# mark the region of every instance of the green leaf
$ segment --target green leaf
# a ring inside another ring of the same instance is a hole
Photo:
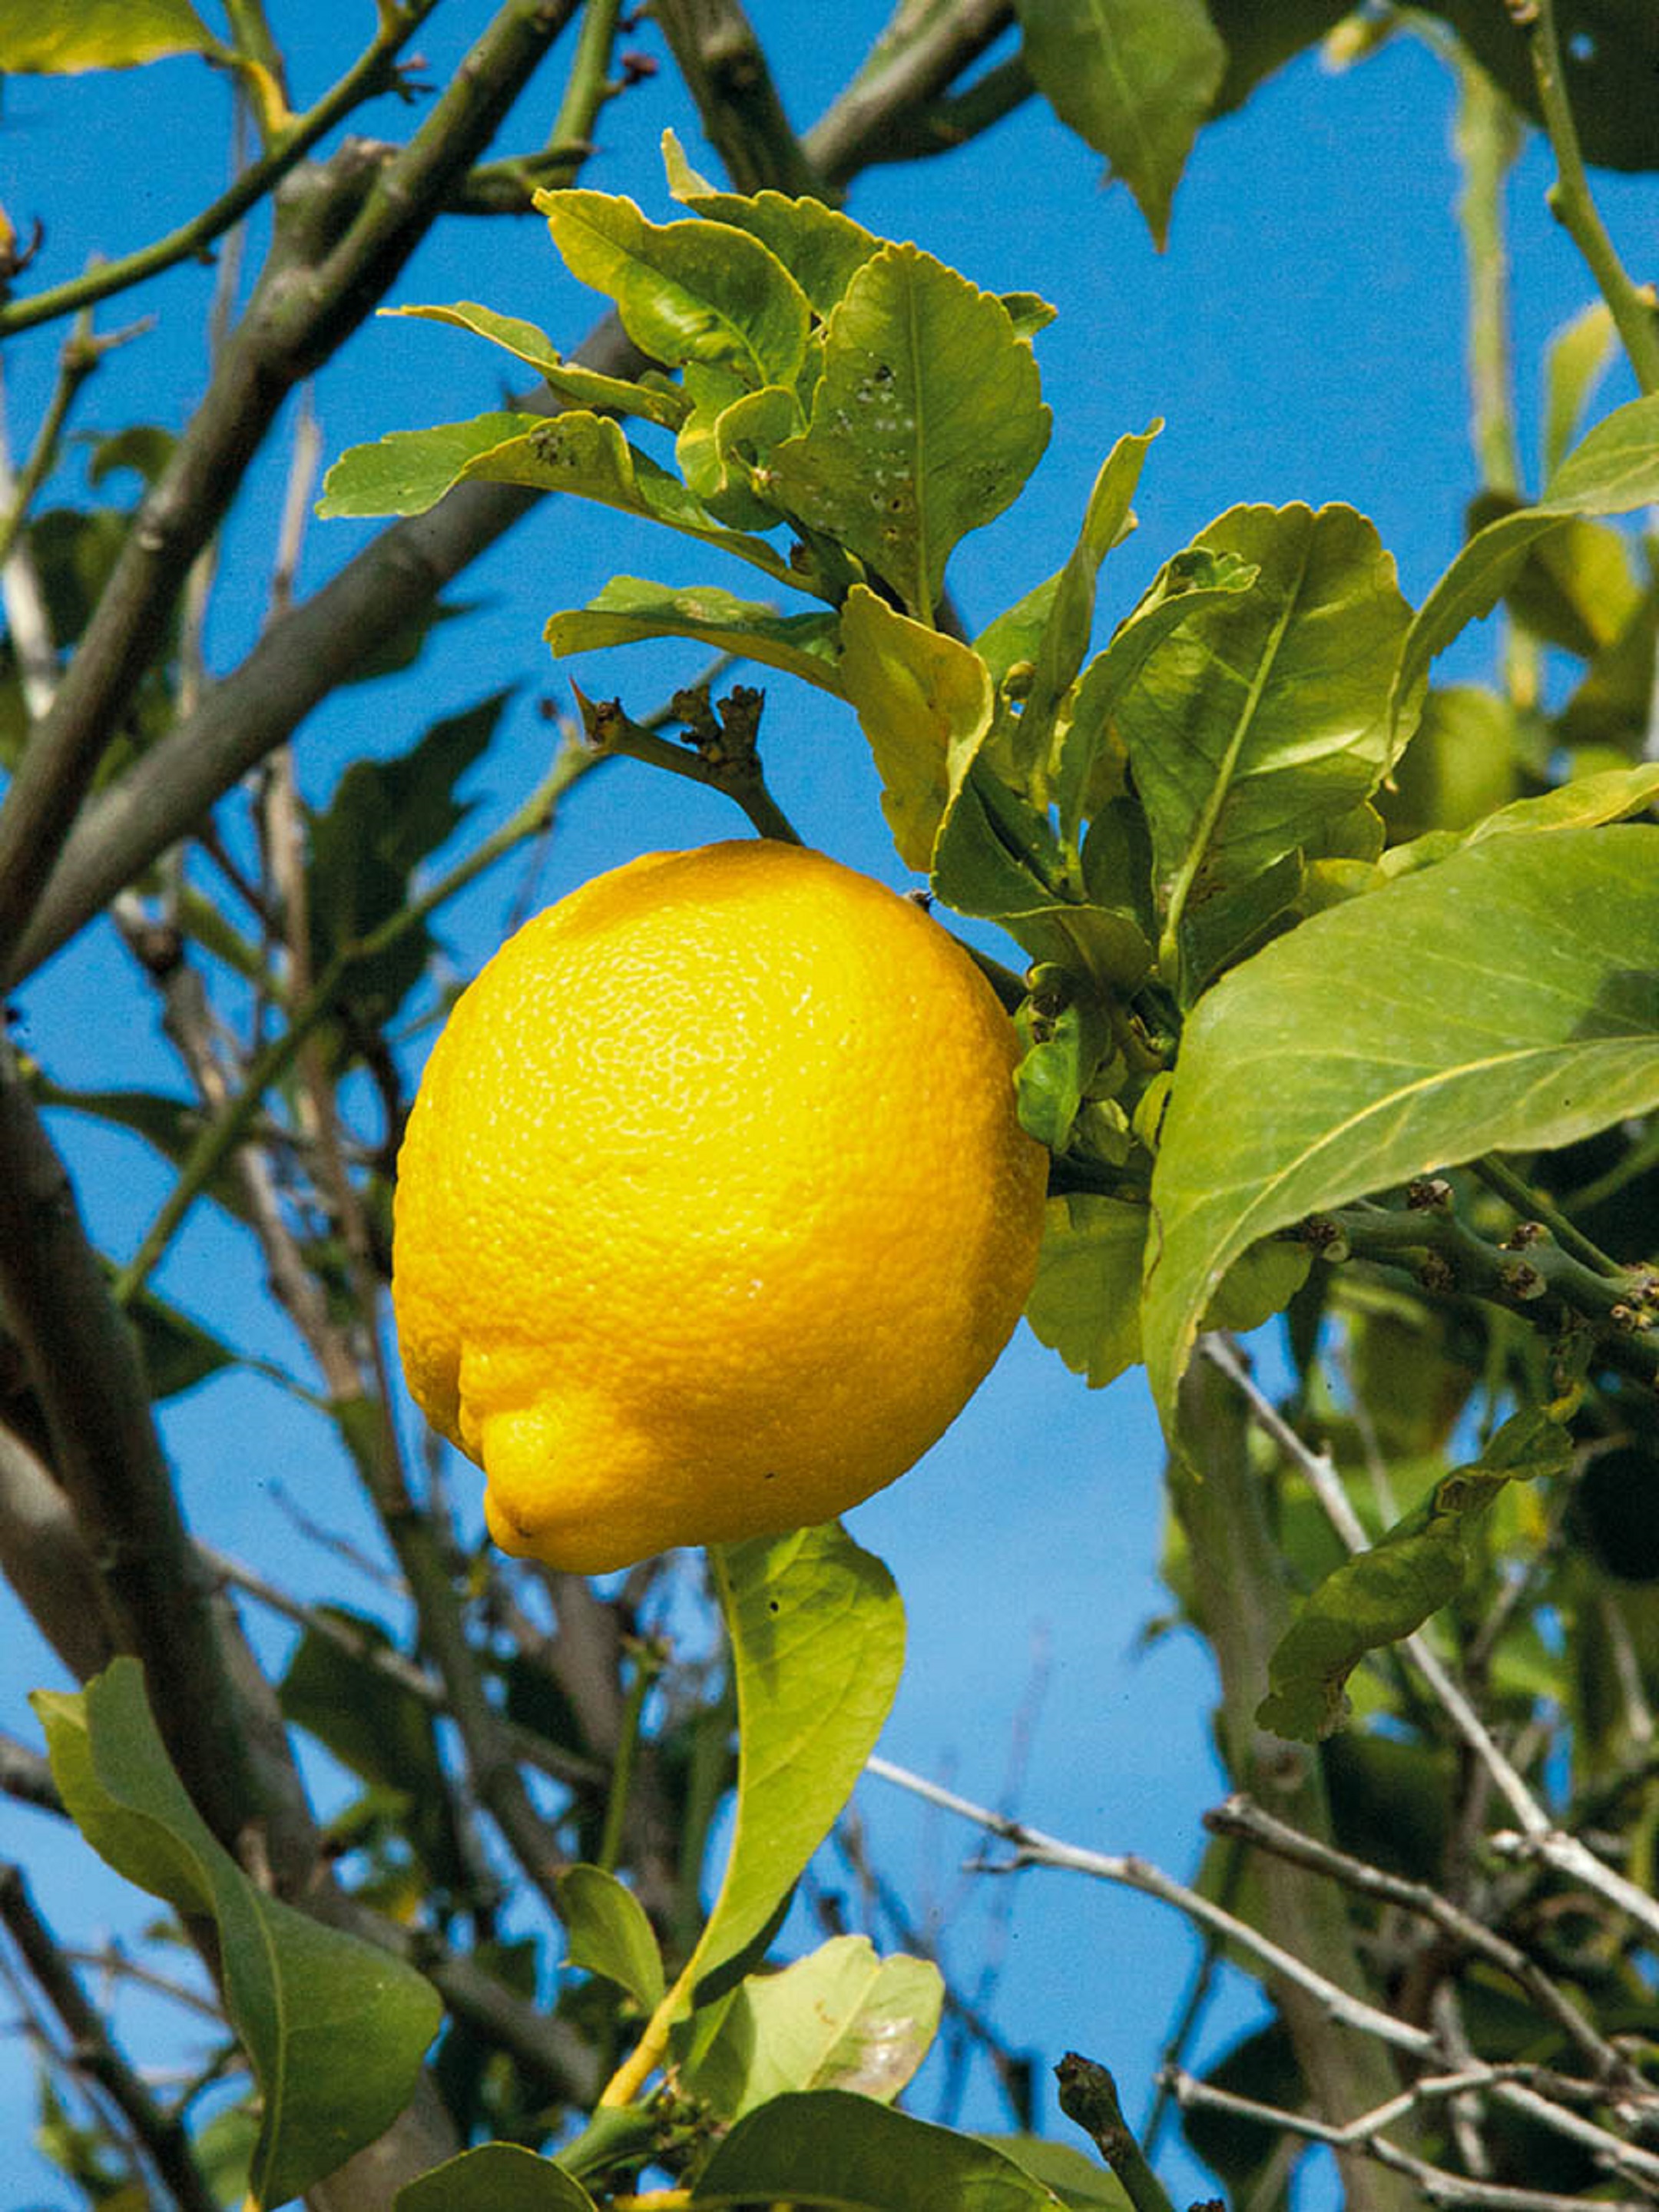
[[[833,2206],[836,2212],[1031,2212],[1031,2208],[1060,2206],[1064,2201],[1009,2156],[983,2142],[841,2090],[823,2090],[776,2097],[739,2122],[720,2145],[691,2189],[693,2204],[791,2201],[804,2206]]]
[[[1077,1193],[1050,1199],[1036,1280],[1024,1314],[1034,1334],[1093,1388],[1102,1387],[1139,1362],[1141,1356],[1139,1299],[1150,1214],[1146,1204],[1101,1194]]]
[[[727,364],[751,387],[793,384],[805,360],[811,313],[805,295],[776,256],[748,233],[725,223],[695,219],[659,225],[650,222],[631,200],[580,188],[534,195],[560,252],[574,276],[613,299],[627,333],[644,353],[672,367],[693,362]]]
[[[673,132],[665,131],[663,143],[671,194],[697,215],[750,233],[789,270],[819,318],[825,320],[841,301],[859,269],[881,249],[884,241],[845,215],[811,198],[792,198],[770,189],[749,197],[716,189],[692,171]]]
[[[1333,1732],[1349,1712],[1343,1685],[1364,1654],[1407,1637],[1457,1595],[1469,1576],[1469,1533],[1510,1481],[1560,1474],[1571,1465],[1574,1448],[1565,1431],[1542,1414],[1530,1410],[1506,1420],[1480,1459],[1448,1474],[1413,1511],[1400,1520],[1370,1548],[1337,1565],[1305,1599],[1269,1660],[1270,1692],[1256,1711],[1259,1724],[1283,1736],[1311,1742]]]
[[[1647,0],[1558,0],[1553,12],[1566,79],[1564,89],[1585,162],[1632,170],[1659,168],[1659,113],[1650,94],[1659,67],[1659,20]],[[1434,0],[1434,11],[1450,23],[1474,59],[1535,123],[1541,118],[1529,40],[1517,35],[1507,13],[1494,14],[1486,0]]]
[[[125,1303],[125,1317],[137,1336],[146,1381],[152,1398],[160,1401],[184,1393],[212,1374],[236,1363],[239,1355],[223,1340],[148,1287]]]
[[[1077,545],[1057,577],[1033,651],[1034,672],[1018,723],[1014,747],[1016,758],[1037,776],[1031,795],[1040,800],[1047,797],[1048,756],[1057,714],[1088,652],[1093,625],[1097,570],[1130,522],[1130,504],[1146,453],[1163,426],[1156,422],[1145,433],[1120,438],[1100,469],[1091,492]]]
[[[1200,546],[1188,549],[1164,566],[1139,605],[1088,666],[1073,691],[1052,775],[1062,837],[1074,841],[1081,823],[1121,786],[1126,757],[1117,721],[1119,702],[1156,647],[1200,609],[1253,589],[1260,572],[1255,566],[1231,554]]]
[[[687,485],[721,520],[735,527],[764,530],[775,527],[781,519],[778,511],[761,500],[752,488],[757,460],[800,428],[803,414],[794,392],[776,384],[750,391],[733,370],[725,366],[690,363],[684,371],[684,390],[694,404],[678,429],[675,459]]]
[[[571,409],[552,417],[500,413],[424,430],[393,433],[376,442],[349,449],[329,470],[317,513],[325,518],[426,512],[457,483],[477,478],[577,495],[693,536],[757,565],[781,582],[798,588],[801,580],[764,540],[724,527],[676,477],[629,443],[614,419]]]
[[[732,2122],[784,2093],[836,2087],[888,2104],[911,2079],[937,2033],[943,1996],[943,1978],[932,1962],[902,1954],[879,1960],[866,1937],[842,1935],[775,1974],[750,1974],[733,1993],[714,2035],[679,2071],[680,2084],[721,2118]]]
[[[1469,540],[1428,596],[1407,632],[1394,684],[1392,712],[1399,717],[1436,656],[1471,622],[1489,614],[1530,549],[1565,516],[1626,514],[1659,500],[1659,394],[1648,394],[1621,407],[1596,424],[1551,477],[1540,502],[1492,521]]]
[[[1133,2201],[1113,2173],[1073,2146],[1030,2135],[979,2134],[975,2139],[1002,2153],[1030,2177],[1052,2191],[1071,2212],[1127,2212]]]
[[[930,622],[941,591],[945,561],[960,537],[1001,513],[1015,498],[1046,447],[1049,426],[1034,357],[1001,302],[913,246],[888,243],[858,269],[826,325],[822,371],[806,431],[775,448],[768,462],[769,493],[805,527],[823,532],[894,586],[912,613]]]
[[[452,305],[411,305],[380,308],[380,314],[426,319],[471,331],[491,341],[536,370],[557,396],[579,408],[635,416],[672,429],[684,419],[690,404],[684,392],[672,384],[616,378],[562,358],[543,331],[528,321],[501,314],[476,302],[463,300]]]
[[[466,421],[389,434],[378,441],[349,448],[328,469],[316,512],[323,519],[424,514],[469,473],[471,465],[514,441],[523,439],[548,418],[527,413],[495,410]]]
[[[661,2002],[665,1986],[660,1953],[648,1918],[638,1899],[617,1878],[599,1867],[579,1863],[564,1869],[556,1880],[559,1909],[568,1935],[568,1963],[574,1967],[605,1977],[626,1992],[647,2014]]]
[[[1116,1052],[1110,1005],[1102,993],[1077,988],[1066,971],[1038,965],[1027,979],[1030,994],[1021,1010],[1018,1026],[1028,1046],[1015,1070],[1015,1091],[1020,1120],[1026,1130],[1053,1153],[1061,1153],[1070,1146],[1079,1114],[1091,1097],[1114,1096],[1121,1081],[1123,1062]],[[1103,1071],[1110,1071],[1115,1079],[1102,1082]]]
[[[0,72],[70,73],[128,67],[184,52],[221,54],[224,51],[188,0],[0,0]]]
[[[1659,1104],[1659,828],[1620,824],[1542,837],[1495,836],[1369,896],[1316,915],[1234,970],[1202,999],[1186,1026],[1152,1191],[1162,1238],[1149,1266],[1141,1322],[1150,1379],[1167,1422],[1199,1317],[1231,1261],[1249,1244],[1317,1211],[1495,1150],[1528,1152],[1565,1144]]]
[[[1607,303],[1597,298],[1552,337],[1546,354],[1546,397],[1542,441],[1542,464],[1547,481],[1554,473],[1571,446],[1583,411],[1619,354],[1618,334]]]
[[[393,1639],[380,1622],[339,1607],[325,1607],[324,1614],[348,1629],[362,1649],[356,1653],[318,1631],[307,1628],[291,1656],[279,1688],[283,1717],[315,1737],[348,1771],[378,1790],[396,1791],[407,1806],[406,1831],[429,1877],[442,1884],[460,1883],[467,1873],[453,1832],[447,1785],[437,1750],[432,1715],[422,1701],[373,1660],[395,1649]]]
[[[55,1781],[82,1836],[118,1873],[185,1914],[211,1917],[218,1930],[228,2008],[262,2092],[263,2112],[250,2186],[258,2204],[272,2207],[301,2193],[385,2130],[413,2094],[422,2055],[440,2024],[442,2005],[428,1983],[392,1955],[316,1922],[258,1890],[207,1828],[173,1769],[151,1717],[137,1662],[119,1657],[77,1694],[37,1692],[31,1699],[46,1734]]]
[[[462,2152],[399,2189],[395,2200],[397,2212],[594,2212],[593,2200],[579,2182],[557,2165],[518,2146],[496,2142]]]
[[[881,806],[905,865],[923,872],[929,869],[940,821],[990,725],[993,702],[989,671],[970,647],[895,611],[867,587],[859,584],[850,592],[842,613],[841,685],[859,716],[883,782]]]
[[[1565,829],[1596,827],[1648,810],[1659,801],[1659,763],[1607,770],[1570,781],[1540,796],[1510,802],[1462,831],[1434,831],[1383,854],[1379,866],[1390,876],[1407,873],[1449,858],[1452,853],[1499,836],[1547,834]]]
[[[838,696],[843,694],[838,671],[841,621],[830,611],[784,616],[765,604],[741,600],[718,586],[672,587],[626,575],[612,577],[585,609],[560,611],[549,620],[544,635],[554,655],[559,656],[663,636],[681,636],[698,641],[718,651],[779,668]]]
[[[1113,172],[1128,185],[1160,250],[1166,245],[1172,197],[1199,127],[1210,114],[1226,67],[1227,52],[1201,0],[1016,0],[1024,58],[1037,87],[1061,119],[1108,160]]]
[[[342,774],[326,807],[310,821],[307,892],[313,970],[319,970],[334,953],[357,943],[411,906],[416,870],[453,834],[469,810],[453,796],[455,785],[487,749],[510,696],[503,690],[434,724],[400,757],[356,759]],[[372,958],[355,963],[345,987],[355,1001],[394,1010],[424,971],[431,948],[430,933],[422,925],[410,927]]]
[[[684,1978],[690,1987],[739,1955],[771,1919],[844,1806],[884,1723],[902,1670],[904,1639],[903,1607],[885,1567],[833,1524],[718,1547],[710,1554],[732,1649],[738,1711],[739,1764],[733,1837],[720,1891]]]
[[[1315,510],[1299,503],[1280,509],[1255,506],[1231,510],[1200,533],[1200,547],[1229,551],[1259,570],[1252,589],[1198,607],[1147,656],[1117,702],[1116,717],[1150,824],[1169,938],[1178,951],[1183,996],[1189,1004],[1212,969],[1267,917],[1256,915],[1226,933],[1200,910],[1256,886],[1273,866],[1305,849],[1310,858],[1328,856],[1332,835],[1378,784],[1405,739],[1389,725],[1389,685],[1411,612],[1395,584],[1394,565],[1368,519],[1341,505]],[[1285,878],[1291,897],[1300,872]]]

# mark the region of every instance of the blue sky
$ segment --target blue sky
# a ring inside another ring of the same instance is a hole
[[[1055,432],[1020,507],[961,546],[951,582],[973,629],[1065,558],[1096,467],[1116,436],[1165,419],[1139,487],[1140,532],[1107,564],[1102,619],[1121,616],[1160,562],[1232,503],[1347,501],[1372,516],[1415,603],[1453,555],[1472,489],[1450,76],[1423,45],[1404,39],[1346,75],[1304,57],[1200,139],[1160,257],[1125,191],[1102,186],[1100,161],[1033,102],[988,140],[933,162],[867,172],[848,204],[867,227],[921,243],[989,289],[1036,289],[1060,311],[1036,345]],[[1220,1788],[1207,1740],[1212,1689],[1201,1648],[1181,1632],[1141,1650],[1144,1624],[1160,1611],[1161,1446],[1138,1378],[1092,1395],[1023,1331],[973,1405],[918,1469],[851,1516],[853,1533],[889,1562],[908,1602],[911,1656],[883,1751],[986,1802],[1003,1797],[1015,1734],[1030,1723],[1018,1809],[1050,1832],[1191,1874],[1203,1844],[1197,1817]],[[403,750],[432,719],[512,684],[501,744],[468,783],[477,829],[509,811],[545,763],[545,698],[568,710],[568,678],[642,713],[700,665],[696,649],[636,649],[555,669],[539,640],[547,614],[586,600],[613,572],[725,582],[714,562],[604,511],[546,507],[486,558],[459,587],[478,611],[441,630],[414,675],[339,696],[301,733],[301,784],[318,801],[356,752]],[[975,1838],[869,1781],[859,1800],[885,1867],[916,1905],[959,1917],[953,1960],[974,1967],[992,1914],[1008,1911],[997,2017],[1012,2043],[1105,2058],[1139,2112],[1196,1948],[1164,1908],[1063,1875],[1024,1875],[1011,1893],[958,1881]],[[223,181],[227,94],[196,62],[116,76],[9,82],[0,143],[0,198],[15,222],[46,222],[40,284],[141,243],[184,216]],[[320,1593],[375,1602],[296,1542],[273,1485],[318,1519],[361,1538],[368,1526],[326,1431],[263,1382],[220,1379],[167,1409],[166,1428],[191,1519],[205,1538]],[[315,389],[325,454],[388,429],[465,416],[499,403],[499,356],[460,333],[386,319],[362,331]],[[769,679],[763,750],[777,796],[811,842],[901,884],[853,715],[781,677]],[[21,994],[27,1042],[64,1083],[173,1080],[142,992],[104,933],[91,931]],[[568,349],[601,306],[568,279],[537,221],[446,227],[398,281],[401,301],[475,298],[538,322]],[[593,775],[568,801],[538,881],[543,900],[639,851],[741,831],[732,811],[687,785],[622,763]],[[100,313],[103,329],[153,310],[157,327],[113,357],[83,399],[79,428],[177,421],[204,381],[200,325],[210,274],[190,267]],[[1522,451],[1534,454],[1540,348],[1589,299],[1588,280],[1542,204],[1549,164],[1534,143],[1511,184]],[[160,1286],[222,1332],[280,1359],[301,1355],[260,1302],[258,1255],[204,1212],[163,1270]],[[754,9],[793,119],[805,125],[851,73],[886,11],[861,0],[825,12],[759,1]],[[586,183],[668,213],[656,141],[672,124],[698,164],[713,167],[668,70],[606,112]],[[139,1925],[149,1915],[38,1818],[0,1804],[0,1852],[33,1863],[40,1904],[64,1929]],[[211,660],[231,666],[262,619],[286,447],[259,466],[228,531]],[[131,1251],[167,1187],[147,1155],[115,1137],[60,1125],[100,1243]],[[369,31],[370,8],[271,0],[302,100],[316,96]],[[23,1692],[60,1677],[16,1609],[0,1594],[0,1724],[34,1741]],[[520,880],[509,870],[459,902],[445,933],[464,971],[492,948]],[[57,332],[21,342],[5,362],[9,431],[25,447],[50,383]],[[418,42],[440,82],[490,12],[483,0],[447,0]],[[0,2152],[0,2201],[64,2203],[67,2193],[19,2149]],[[363,526],[312,523],[300,583],[313,587],[363,540]],[[0,2143],[21,2143],[29,2082],[15,2046],[0,2051]],[[1597,179],[1615,237],[1638,235],[1643,186]],[[1200,2050],[1213,2051],[1253,2010],[1241,1992],[1225,1993]],[[1477,632],[1443,666],[1476,673],[1491,648]],[[1199,2194],[1200,2174],[1170,2149],[1165,2178]],[[83,489],[73,459],[52,495]],[[996,2124],[983,2093],[966,2117]]]

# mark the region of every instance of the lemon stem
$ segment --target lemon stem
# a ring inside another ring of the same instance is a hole
[[[805,842],[774,799],[765,781],[755,742],[762,694],[738,689],[720,705],[722,726],[708,727],[712,717],[698,717],[691,726],[690,744],[667,739],[627,714],[619,700],[592,701],[573,685],[588,742],[597,754],[632,758],[723,793],[741,808],[760,836],[799,846]]]

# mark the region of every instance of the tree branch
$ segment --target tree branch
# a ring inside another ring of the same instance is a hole
[[[409,144],[389,162],[350,143],[328,166],[290,177],[281,195],[273,251],[241,325],[223,352],[204,399],[136,519],[52,708],[33,732],[0,812],[0,974],[11,974],[17,945],[63,840],[158,641],[191,563],[220,521],[293,381],[320,364],[373,307],[468,167],[483,149],[575,7],[576,0],[507,0]]]

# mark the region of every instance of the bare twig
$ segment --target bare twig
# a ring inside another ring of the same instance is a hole
[[[145,2157],[181,2212],[217,2212],[218,2200],[197,2164],[187,2130],[178,2113],[161,2108],[114,2043],[97,2008],[91,2004],[51,1930],[34,1907],[20,1867],[0,1863],[0,1919],[69,2037],[70,2063],[98,2084],[122,2115]]]
[[[1341,2127],[1310,2115],[1279,2108],[1216,2087],[1186,2074],[1177,2074],[1170,2086],[1182,2110],[1206,2109],[1254,2121],[1263,2126],[1327,2144],[1359,2149],[1417,2183],[1425,2201],[1435,2205],[1481,2207],[1487,2212],[1582,2212],[1584,2197],[1509,2186],[1454,2173],[1410,2154],[1373,2130],[1385,2124],[1389,2107]],[[1411,2103],[1462,2094],[1469,2086],[1469,2075],[1462,2073],[1428,2078],[1416,2086]],[[1651,2199],[1646,2197],[1604,2201],[1609,2212],[1650,2212]]]
[[[1557,1826],[1491,1734],[1468,1699],[1420,1631],[1403,1640],[1403,1648],[1445,1711],[1459,1735],[1484,1767],[1517,1821],[1518,1832],[1502,1832],[1487,1838],[1492,1848],[1515,1859],[1541,1863],[1598,1894],[1632,1918],[1650,1936],[1659,1937],[1659,1902],[1605,1864],[1579,1838]],[[1201,1350],[1243,1395],[1255,1419],[1290,1457],[1314,1492],[1337,1532],[1352,1553],[1366,1548],[1366,1535],[1328,1457],[1313,1451],[1278,1413],[1224,1338],[1205,1338]]]
[[[1393,1875],[1293,1829],[1242,1794],[1235,1794],[1205,1816],[1205,1826],[1214,1833],[1236,1837],[1335,1880],[1356,1893],[1401,1908],[1429,1920],[1467,1951],[1488,1960],[1514,1979],[1539,2012],[1552,2018],[1591,2063],[1603,2084],[1622,2094],[1644,2100],[1652,2094],[1639,2071],[1603,2038],[1571,1999],[1523,1952],[1428,1885]]]
[[[1011,1845],[1011,1857],[980,1863],[979,1871],[1004,1874],[1030,1865],[1077,1872],[1158,1899],[1179,1911],[1195,1925],[1215,1931],[1273,1972],[1313,1996],[1332,2020],[1376,2037],[1394,2048],[1429,2057],[1435,2053],[1435,2038],[1428,2032],[1383,2012],[1339,1987],[1246,1923],[1136,1855],[1103,1853],[1066,1843],[1024,1822],[997,1814],[876,1754],[866,1761],[866,1771],[977,1826]]]
[[[153,653],[156,637],[197,555],[217,526],[293,380],[324,362],[368,313],[419,242],[452,186],[485,145],[575,6],[575,0],[507,0],[408,144],[386,164],[349,144],[300,192],[291,179],[269,262],[235,339],[227,347],[204,401],[138,513],[75,658],[0,806],[0,972],[9,973],[19,939],[112,733]]]

